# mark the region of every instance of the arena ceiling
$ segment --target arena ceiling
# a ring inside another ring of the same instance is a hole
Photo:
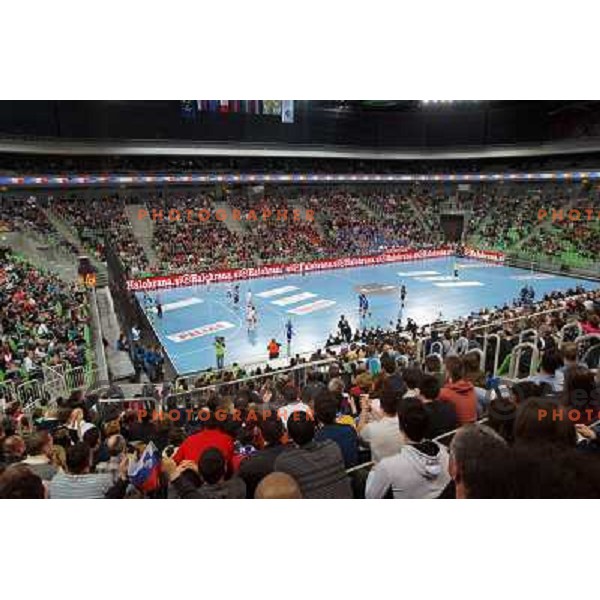
[[[180,101],[0,101],[0,152],[112,153],[197,154],[222,154],[247,152],[251,155],[295,155],[299,153],[316,156],[344,153],[355,157],[411,159],[524,155],[573,152],[598,149],[600,142],[600,102],[584,100],[522,101],[494,101],[346,100],[295,101],[295,114],[293,123],[283,123],[279,117],[250,114],[226,114],[198,112],[191,118],[183,118]]]

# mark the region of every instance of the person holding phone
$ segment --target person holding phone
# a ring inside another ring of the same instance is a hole
[[[361,441],[371,449],[372,460],[377,463],[384,458],[396,454],[400,449],[403,442],[399,427],[397,408],[400,398],[399,394],[390,390],[385,390],[380,399],[371,399],[368,394],[361,394],[360,399],[361,411],[357,428]]]

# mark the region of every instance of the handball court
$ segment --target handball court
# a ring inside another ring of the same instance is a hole
[[[163,308],[162,320],[155,315],[150,320],[161,343],[179,375],[216,367],[214,340],[217,335],[226,339],[225,365],[257,363],[268,360],[267,345],[273,337],[281,344],[281,357],[287,356],[286,323],[291,318],[293,333],[290,351],[292,355],[310,352],[326,342],[329,334],[335,332],[341,315],[345,315],[354,332],[356,327],[395,326],[400,310],[400,285],[406,285],[407,294],[402,315],[404,325],[409,317],[420,325],[432,322],[439,318],[450,319],[466,315],[483,307],[500,306],[517,298],[524,285],[534,286],[536,301],[552,290],[565,290],[579,284],[588,290],[597,287],[594,282],[493,264],[476,260],[445,257],[421,260],[257,279],[239,282],[239,304],[235,305],[232,297],[233,283],[221,283],[147,292],[152,300],[159,300]],[[256,328],[249,332],[246,320],[246,302],[248,291],[257,312]],[[369,300],[369,313],[364,320],[360,318],[358,295],[362,290]],[[136,292],[137,301],[144,307],[144,292]],[[453,273],[455,262],[458,266],[459,276],[455,278]]]

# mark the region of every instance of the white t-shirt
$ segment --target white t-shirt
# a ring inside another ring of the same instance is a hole
[[[300,401],[296,401],[298,402],[291,403],[280,408],[279,408],[277,412],[280,417],[285,425],[287,426],[287,422],[289,418],[294,412],[299,411],[306,412],[310,412],[310,407],[306,404]]]
[[[402,445],[402,438],[399,427],[398,416],[390,417],[385,415],[382,419],[369,423],[361,430],[360,435],[363,441],[369,444],[373,461],[378,462],[384,458],[398,453]]]
[[[23,361],[23,365],[26,371],[28,372],[34,369],[34,364],[32,360],[29,356],[26,356]]]

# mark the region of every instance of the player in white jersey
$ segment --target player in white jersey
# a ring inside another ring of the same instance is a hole
[[[256,329],[257,321],[257,313],[256,309],[253,305],[249,305],[246,312],[246,317],[248,332],[252,332]]]

